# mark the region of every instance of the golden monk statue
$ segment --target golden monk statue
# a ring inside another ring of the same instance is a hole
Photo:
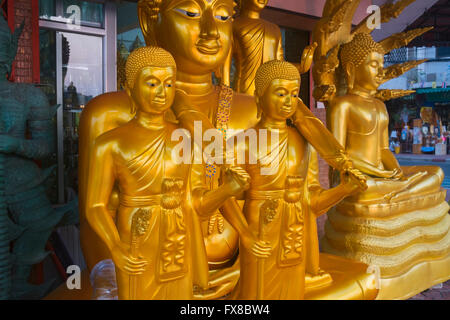
[[[281,31],[279,26],[260,18],[260,12],[264,9],[269,0],[237,0],[240,5],[239,15],[235,20],[233,24],[233,44],[232,55],[235,59],[236,69],[234,88],[237,92],[254,95],[255,91],[255,78],[258,68],[264,63],[273,60],[284,60],[284,56]],[[312,62],[312,58],[316,45],[314,44],[304,50],[301,63],[295,65],[302,74],[308,72]],[[230,58],[225,66],[224,77],[225,84],[228,80],[229,66],[231,60]]]
[[[214,86],[212,82],[212,73],[221,68],[228,58],[232,43],[232,17],[234,4],[233,0],[191,0],[182,2],[177,0],[141,0],[138,4],[138,12],[140,23],[147,45],[158,45],[172,54],[177,64],[176,92],[173,106],[165,115],[167,120],[178,120],[180,127],[186,128],[192,134],[196,122],[200,122],[200,129],[204,132],[208,129],[218,129],[226,138],[231,130],[243,130],[254,126],[258,121],[256,104],[252,96],[236,93],[224,86]],[[89,179],[90,156],[92,152],[95,139],[102,134],[128,122],[135,116],[129,112],[131,102],[125,91],[104,94],[90,101],[82,113],[80,124],[80,144],[79,191],[81,238],[83,252],[90,270],[100,261],[109,258],[109,251],[87,222],[87,186]],[[239,264],[236,260],[239,239],[238,234],[247,247],[251,247],[255,242],[246,231],[246,221],[236,214],[235,206],[226,204],[219,210],[210,213],[201,222],[207,257],[210,269],[210,287],[216,287],[211,295],[200,293],[197,298],[212,298],[222,296],[232,290],[239,277]],[[349,173],[351,178],[358,183],[365,184],[358,171],[354,170],[343,149],[320,122],[301,101],[293,117],[294,122],[298,130],[331,165],[339,170]],[[206,167],[206,184],[212,191],[218,188],[222,169],[226,167],[219,164],[208,163]],[[113,218],[119,203],[119,192],[113,192],[107,205]],[[355,266],[345,260],[328,259],[329,265],[336,269],[346,265]],[[231,270],[223,269],[232,265]],[[364,271],[359,274],[363,277]]]
[[[368,189],[348,198],[331,210],[325,228],[325,236],[322,247],[326,252],[365,262],[381,276],[379,299],[406,299],[434,285],[450,279],[450,218],[448,214],[449,207],[445,199],[446,191],[440,188],[444,175],[440,167],[426,166],[401,167],[389,147],[388,123],[390,119],[383,101],[412,93],[399,90],[377,90],[381,84],[399,75],[424,61],[409,62],[384,69],[384,55],[394,49],[402,46],[429,29],[413,30],[395,35],[378,43],[373,40],[364,22],[350,33],[352,13],[359,2],[327,1],[324,11],[324,17],[315,30],[315,39],[319,44],[315,59],[316,98],[327,103],[327,125],[346,150],[356,168],[367,175]],[[388,19],[405,6],[405,1],[398,1],[394,7],[387,6],[382,13],[383,19]],[[327,29],[330,25],[339,27]]]
[[[235,20],[233,26],[233,53],[236,63],[236,74],[235,91],[253,95],[255,91],[255,76],[258,69],[263,63],[272,60],[284,60],[284,56],[282,44],[282,38],[280,28],[276,25],[260,18],[260,12],[264,9],[267,4],[268,0],[240,0],[240,15]]]
[[[198,216],[211,214],[228,199],[246,189],[248,175],[242,170],[228,170],[225,175],[225,183],[213,191],[206,192],[204,168],[202,164],[178,164],[172,153],[178,141],[172,141],[172,133],[179,128],[176,124],[166,121],[163,114],[171,107],[175,96],[176,66],[174,59],[167,51],[157,47],[143,47],[132,52],[126,63],[127,93],[130,97],[135,115],[131,121],[102,135],[97,138],[92,152],[88,186],[87,217],[89,223],[108,248],[115,264],[120,299],[193,299],[193,282],[206,288],[208,284],[208,269],[202,233]],[[108,203],[115,184],[120,192],[120,203],[114,220],[108,210]]]
[[[317,216],[325,212],[344,198],[359,189],[359,185],[353,182],[346,176],[344,181],[336,188],[324,191],[317,182],[308,177],[311,152],[311,148],[307,140],[295,129],[287,125],[287,119],[293,116],[299,104],[300,74],[295,66],[289,63],[277,60],[273,60],[262,65],[256,74],[256,101],[262,113],[260,122],[253,128],[248,130],[247,135],[254,133],[255,139],[238,139],[241,143],[237,148],[237,153],[242,155],[247,162],[243,167],[251,177],[250,187],[246,194],[246,200],[243,210],[251,230],[258,235],[261,241],[267,241],[274,247],[271,256],[267,258],[258,258],[245,248],[240,247],[240,258],[241,268],[239,284],[234,296],[238,299],[287,299],[291,300],[304,299],[305,287],[305,269],[309,269],[306,260],[313,255],[318,259],[319,253],[318,249],[308,245],[308,233],[313,232],[317,238],[315,229],[310,230],[309,214],[314,216],[313,223]]]

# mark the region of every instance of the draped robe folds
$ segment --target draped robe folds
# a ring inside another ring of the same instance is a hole
[[[173,125],[160,129],[148,131],[148,139],[138,147],[122,148],[120,138],[113,152],[116,180],[119,190],[120,204],[116,218],[116,225],[122,242],[131,243],[132,234],[131,229],[133,215],[142,209],[151,211],[148,228],[143,236],[139,238],[139,247],[138,252],[150,264],[142,275],[134,276],[135,299],[193,299],[192,288],[194,283],[206,287],[208,268],[199,219],[191,204],[191,189],[204,188],[204,173],[202,165],[175,165],[171,159],[171,149],[176,142],[170,141]],[[131,278],[128,273],[116,268],[116,272],[120,299],[127,298],[129,294]],[[100,144],[96,144],[97,149],[125,133],[129,134],[135,128],[125,125],[109,132],[100,137]],[[171,190],[164,194],[163,185],[168,180],[183,180],[181,192]],[[181,205],[175,208],[164,207],[164,201],[178,201]],[[101,164],[100,159],[93,167]]]
[[[258,234],[261,221],[260,211],[266,200],[278,199],[278,203],[273,220],[265,225],[263,239],[270,242],[273,248],[271,256],[263,261],[263,299],[303,299],[305,287],[305,268],[318,265],[318,261],[311,261],[315,257],[307,252],[315,249],[318,257],[317,232],[315,225],[315,215],[309,210],[307,202],[310,200],[309,187],[317,185],[317,159],[315,152],[293,127],[279,130],[279,142],[271,142],[266,155],[257,154],[257,164],[247,164],[245,168],[252,178],[250,190],[246,191],[246,201],[244,207],[244,213],[251,229]],[[241,267],[239,283],[232,296],[239,299],[256,299],[256,291],[258,279],[258,259],[241,245],[240,250],[240,261]],[[273,175],[261,175],[261,167],[269,165],[275,161],[279,162]],[[288,180],[304,181],[298,188],[290,189],[286,182]],[[245,149],[247,161],[251,151],[246,144]],[[298,194],[293,201],[287,201],[293,194]],[[314,167],[309,167],[310,162]]]
[[[252,19],[245,17],[236,18],[234,25],[234,50],[236,58],[236,65],[237,69],[235,89],[238,92],[253,95],[255,90],[255,78],[258,68],[265,62],[276,59],[279,60],[284,60],[284,57],[281,40],[281,33],[279,27],[264,20],[258,19]]]

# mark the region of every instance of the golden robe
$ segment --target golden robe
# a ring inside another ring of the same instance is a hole
[[[262,280],[264,284],[262,299],[303,299],[305,287],[305,221],[305,216],[303,208],[303,197],[308,168],[308,142],[293,128],[279,128],[279,141],[271,141],[266,155],[255,155],[258,163],[244,165],[251,178],[251,187],[246,193],[246,199],[244,210],[250,229],[259,234],[260,238],[271,243],[273,248],[272,255],[266,259],[258,259],[241,245],[240,250],[240,258],[241,270],[239,283],[234,293],[234,297],[238,299],[256,299],[258,282]],[[278,161],[273,174],[267,175],[261,174],[261,168],[272,165],[274,161]],[[270,213],[264,212],[270,200],[278,200],[268,221],[264,221]],[[250,153],[256,151],[249,148],[247,143],[245,147],[247,161]],[[259,279],[258,272],[258,264],[263,265],[263,275]]]
[[[148,210],[150,214],[147,230],[139,241],[138,254],[148,261],[149,265],[142,275],[132,276],[116,267],[116,274],[120,299],[136,298],[141,299],[193,299],[192,286],[196,284],[203,287],[207,286],[208,269],[205,249],[199,219],[191,203],[191,190],[205,189],[203,165],[176,164],[172,160],[171,150],[178,143],[171,141],[171,133],[178,127],[169,123],[164,127],[152,130],[130,124],[133,120],[129,124],[112,130],[97,138],[91,160],[91,178],[93,172],[102,172],[89,189],[88,204],[94,199],[100,198],[107,204],[113,181],[117,184],[120,196],[120,204],[117,210],[116,221],[117,230],[122,242],[132,244],[133,236],[132,224],[133,216],[140,210]],[[128,139],[130,132],[137,135],[147,135],[147,139],[137,139],[132,144]],[[108,161],[112,156],[113,162],[112,172],[108,172]],[[136,287],[134,294],[130,293],[129,284],[133,281]],[[108,179],[112,175],[115,179]]]

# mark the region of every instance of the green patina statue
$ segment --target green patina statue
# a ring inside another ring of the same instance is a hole
[[[57,108],[50,106],[44,92],[30,84],[15,83],[8,81],[7,76],[11,71],[12,63],[16,55],[19,37],[23,29],[23,25],[12,33],[4,18],[0,16],[0,73],[4,76],[0,76],[0,299],[33,299],[40,298],[46,293],[53,281],[49,281],[39,286],[30,284],[28,280],[33,264],[39,263],[46,257],[45,244],[56,226],[77,223],[78,218],[76,205],[67,206],[55,210],[46,196],[45,189],[42,184],[53,169],[41,170],[34,160],[44,159],[53,153],[55,144],[54,115]]]

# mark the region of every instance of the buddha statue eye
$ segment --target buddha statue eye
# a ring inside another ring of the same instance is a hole
[[[230,19],[230,16],[226,16],[216,15],[215,18],[221,21],[226,21]]]
[[[156,84],[154,83],[148,82],[147,84],[151,87],[156,87]]]
[[[172,86],[172,84],[167,84],[166,87],[171,88]]]
[[[195,12],[184,10],[185,9],[176,8],[175,11],[179,12],[184,15],[190,18],[195,18],[200,17],[200,13],[199,12]]]
[[[216,20],[222,21],[224,22],[229,20],[231,18],[233,10],[228,7],[223,5],[222,5],[217,8],[215,8],[214,12],[214,16]]]

